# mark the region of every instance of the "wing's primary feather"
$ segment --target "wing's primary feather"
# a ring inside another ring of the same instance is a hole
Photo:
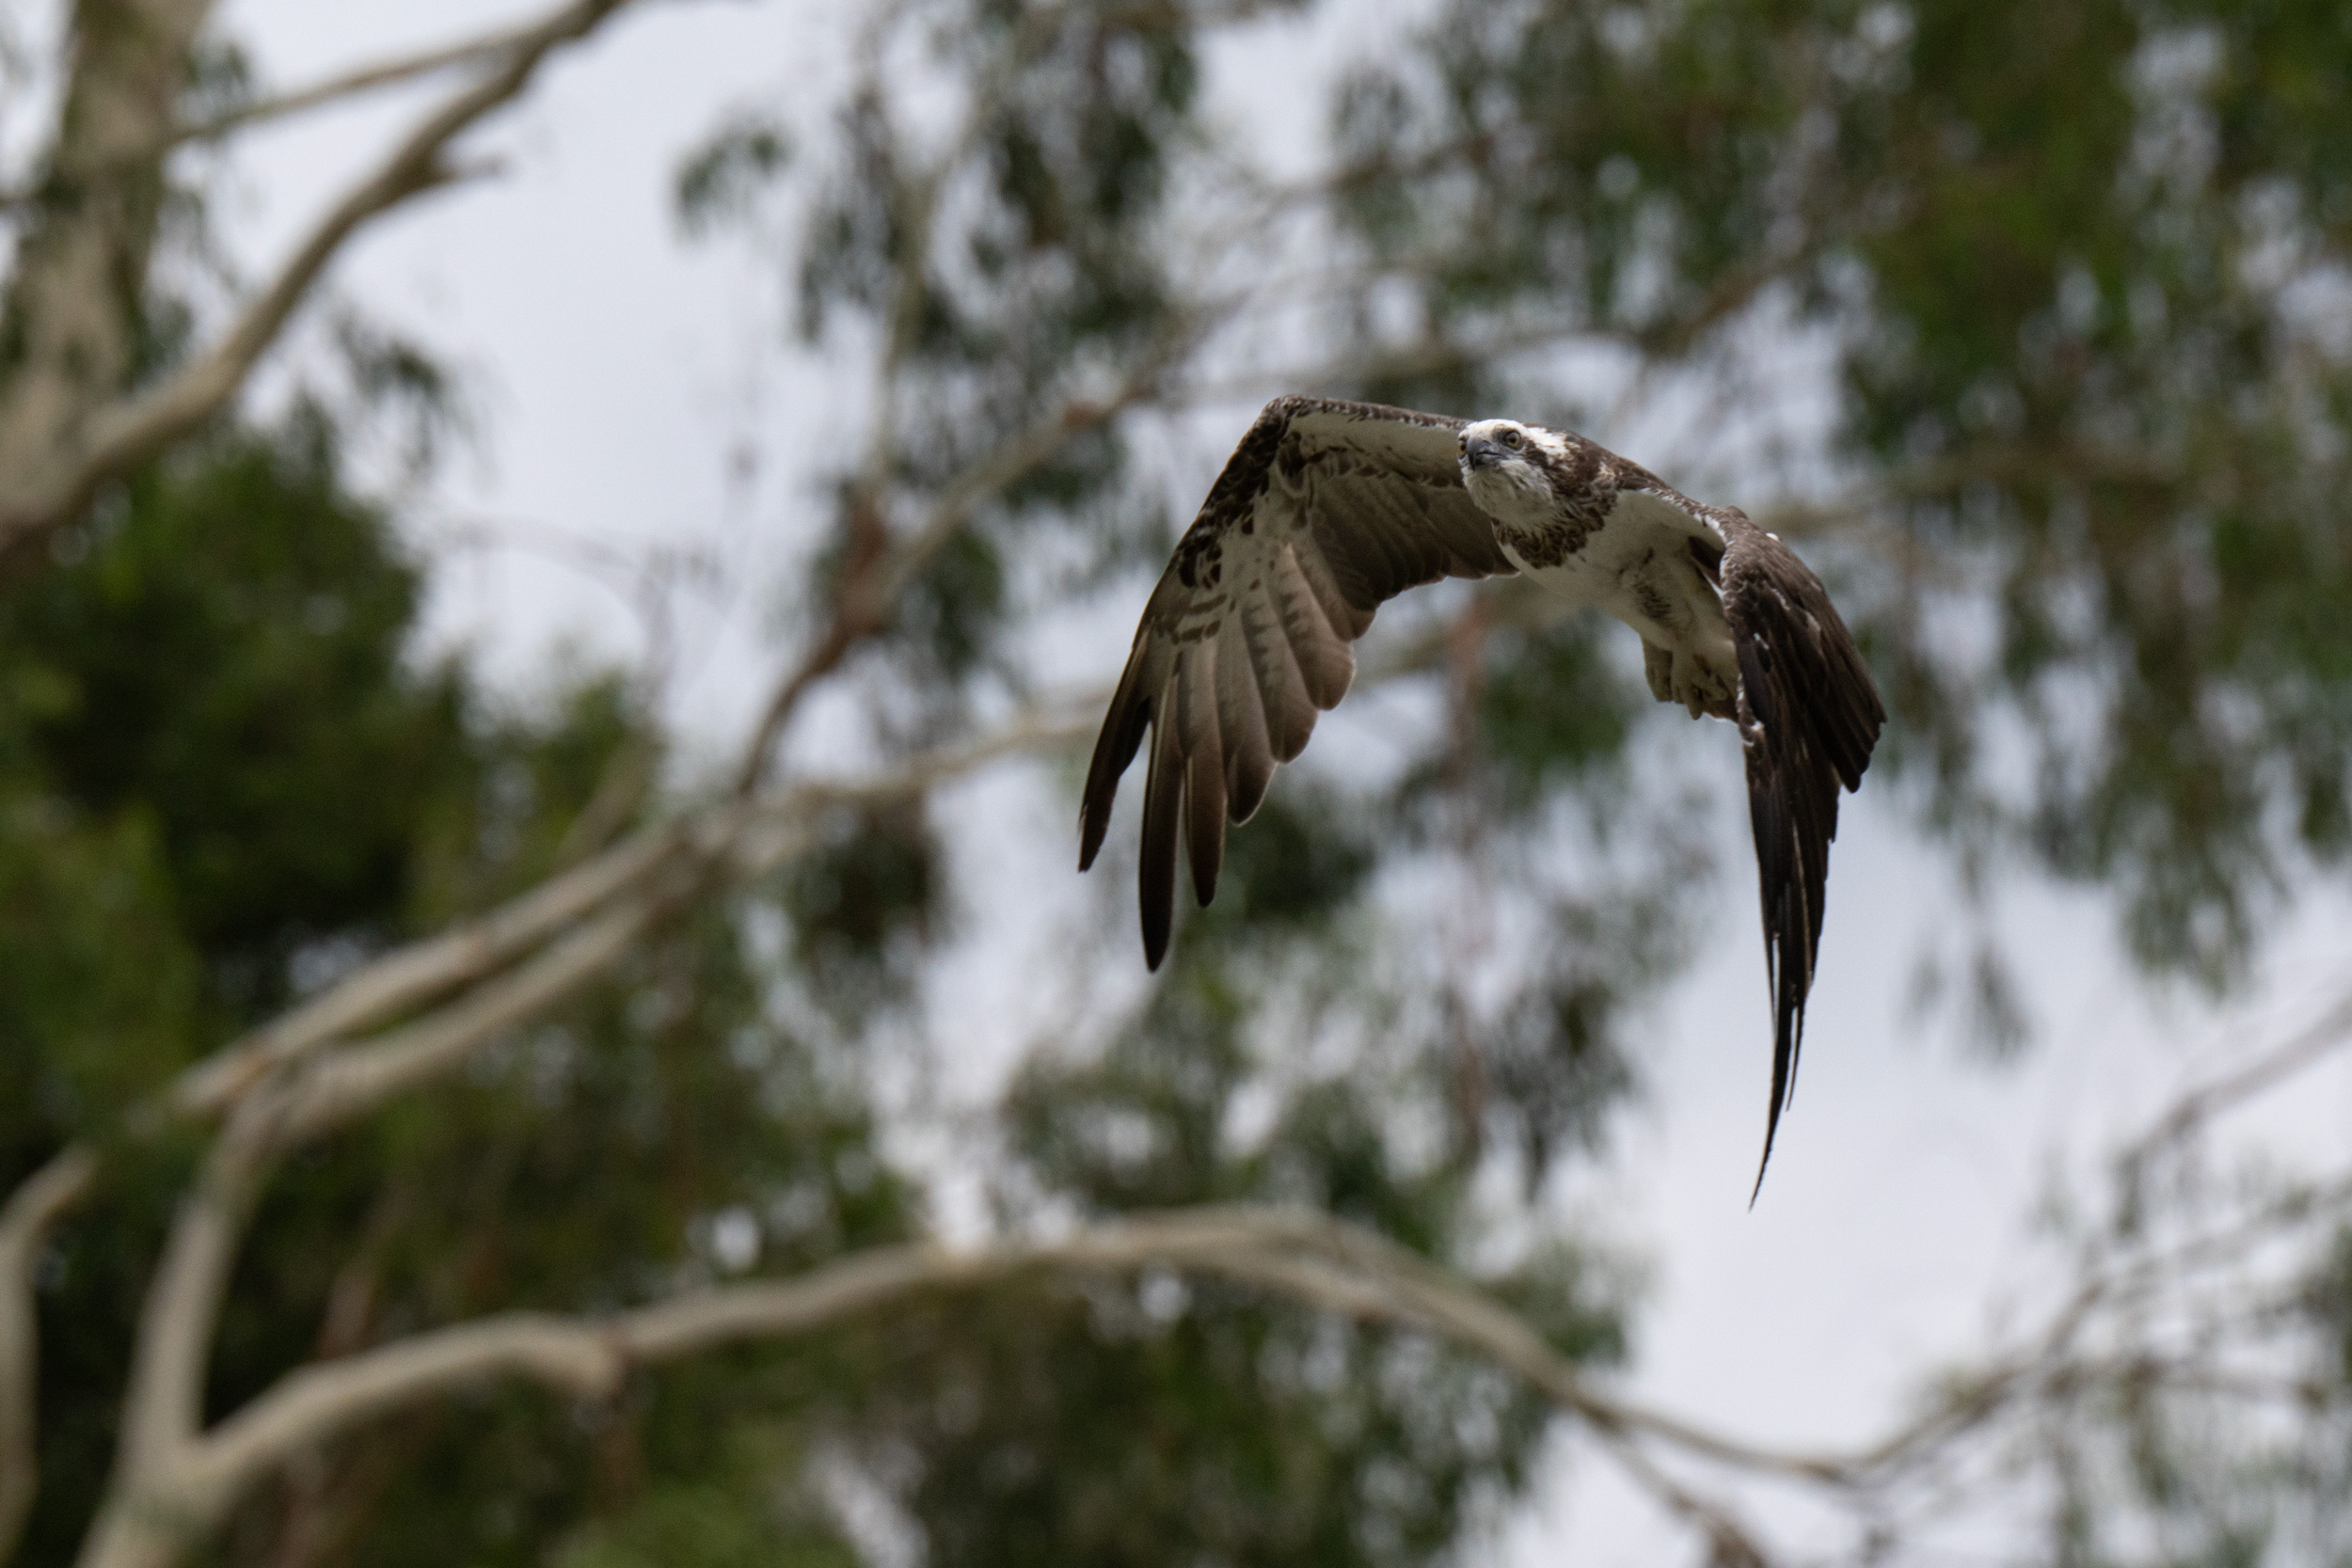
[[[1275,767],[1304,750],[1318,712],[1338,705],[1353,678],[1352,642],[1369,627],[1378,605],[1409,588],[1449,576],[1482,577],[1515,571],[1459,479],[1458,420],[1373,404],[1293,397],[1268,404],[1228,462],[1152,594],[1093,753],[1082,802],[1080,870],[1090,866],[1102,847],[1120,780],[1150,733],[1139,886],[1146,960],[1157,968],[1172,930],[1177,832],[1183,826],[1197,900],[1210,902],[1221,864],[1225,821],[1245,822],[1262,801]]]
[[[1721,572],[1723,608],[1733,637],[1740,675],[1738,708],[1758,870],[1769,981],[1774,1003],[1774,1054],[1767,1132],[1757,1185],[1770,1158],[1778,1120],[1791,1095],[1821,929],[1829,847],[1836,830],[1840,789],[1857,789],[1886,715],[1858,649],[1818,578],[1794,553],[1735,509],[1717,510],[1726,541]]]

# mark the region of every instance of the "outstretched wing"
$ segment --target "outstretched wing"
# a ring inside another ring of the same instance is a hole
[[[1221,863],[1225,821],[1245,822],[1261,802],[1275,767],[1304,750],[1319,709],[1331,709],[1347,691],[1355,667],[1350,644],[1371,626],[1377,606],[1410,587],[1445,578],[1511,574],[1486,517],[1472,504],[1459,476],[1458,420],[1372,404],[1286,396],[1267,405],[1227,463],[1150,598],[1091,759],[1082,804],[1080,870],[1098,855],[1120,778],[1150,732],[1139,881],[1146,960],[1156,970],[1172,928],[1177,836],[1182,822],[1197,899],[1210,902]]]
[[[1782,1111],[1790,1097],[1821,928],[1829,847],[1836,830],[1840,789],[1856,790],[1884,721],[1883,705],[1854,642],[1819,579],[1786,546],[1734,509],[1720,510],[1726,546],[1721,567],[1723,608],[1732,632],[1741,678],[1738,707],[1758,869],[1769,977],[1775,1006],[1774,1055],[1766,1142],[1757,1180],[1759,1186]]]

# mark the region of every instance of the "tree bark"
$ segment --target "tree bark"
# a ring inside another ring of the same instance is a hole
[[[140,309],[164,193],[165,158],[183,134],[176,116],[177,92],[211,0],[84,0],[76,15],[75,66],[58,137],[0,319],[0,567],[24,568],[28,551],[79,514],[104,481],[197,432],[230,404],[329,263],[358,231],[381,214],[466,174],[447,155],[453,140],[524,90],[548,54],[593,32],[628,0],[575,0],[518,34],[501,63],[422,119],[384,162],[326,212],[271,280],[219,337],[166,376],[135,389]]]
[[[840,1259],[795,1277],[711,1288],[609,1316],[572,1318],[520,1311],[447,1327],[301,1369],[113,1494],[80,1559],[82,1568],[173,1568],[256,1486],[295,1458],[388,1416],[497,1378],[522,1377],[576,1399],[606,1398],[632,1368],[660,1366],[734,1345],[814,1333],[936,1292],[984,1290],[1021,1276],[1126,1275],[1159,1267],[1224,1277],[1319,1311],[1429,1333],[1524,1378],[1562,1413],[1584,1421],[1618,1450],[1645,1439],[1753,1470],[1839,1486],[1852,1478],[1839,1459],[1784,1454],[1722,1438],[1600,1393],[1531,1325],[1464,1279],[1370,1231],[1315,1212],[1209,1206],[1141,1215],[1048,1240],[1012,1240],[964,1250],[918,1243],[882,1247]],[[1705,1511],[1718,1544],[1747,1540],[1728,1515]],[[1655,1470],[1631,1472],[1648,1485]]]
[[[52,1223],[85,1194],[97,1174],[97,1157],[87,1149],[72,1148],[61,1154],[23,1183],[0,1212],[0,1563],[10,1559],[34,1498],[38,1483],[38,1415],[37,1395],[38,1333],[37,1273]]]
[[[177,108],[196,38],[212,12],[212,0],[78,0],[72,20],[72,66],[57,132],[47,155],[0,317],[0,552],[23,531],[14,518],[15,499],[54,473],[60,454],[79,448],[94,413],[123,392],[135,374],[141,308],[165,192],[164,164],[176,134]]]

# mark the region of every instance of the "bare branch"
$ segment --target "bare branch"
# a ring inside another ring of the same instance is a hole
[[[409,1088],[444,1073],[484,1046],[547,1011],[604,974],[691,891],[679,886],[665,896],[648,893],[622,902],[495,982],[421,1021],[364,1045],[350,1046],[321,1060],[286,1089],[290,1104],[277,1140],[287,1147],[319,1136]]]
[[[755,879],[805,847],[809,821],[825,807],[910,797],[1009,754],[1081,738],[1091,723],[1090,712],[1073,716],[1040,715],[970,745],[942,749],[872,780],[801,786],[775,802],[721,804],[697,818],[661,877],[642,886],[498,980],[404,1028],[326,1056],[286,1084],[271,1138],[279,1149],[324,1134],[398,1095],[452,1070],[470,1055],[564,1001],[598,977],[669,915],[724,881]]]
[[[845,581],[830,628],[779,685],[742,755],[735,788],[739,796],[753,795],[767,779],[776,742],[802,699],[816,682],[833,672],[857,644],[882,628],[890,607],[991,498],[1040,468],[1078,435],[1100,426],[1152,396],[1184,344],[1196,341],[1204,325],[1198,316],[1168,332],[1108,395],[1099,399],[1072,398],[1040,419],[946,485],[933,502],[928,517],[913,536],[875,563],[861,581]]]
[[[30,488],[81,441],[90,414],[121,392],[133,373],[135,317],[145,284],[164,197],[163,163],[189,54],[213,8],[210,0],[94,0],[72,8],[71,78],[8,283],[6,313],[20,336],[0,386],[0,557],[21,533],[5,520],[21,508],[9,493]]]
[[[874,781],[803,786],[776,802],[727,800],[665,834],[647,880],[627,864],[607,867],[593,885],[620,895],[515,969],[437,1011],[378,1038],[304,1060],[337,1037],[332,1020],[362,1017],[394,989],[382,981],[314,1014],[310,1026],[231,1053],[177,1104],[226,1105],[233,1112],[176,1219],[143,1307],[114,1486],[93,1538],[93,1560],[170,1561],[246,1482],[218,1484],[211,1442],[197,1437],[206,1357],[250,1203],[276,1157],[448,1070],[604,974],[660,922],[723,879],[760,875],[804,843],[806,819],[827,807],[914,793],[1016,750],[1082,735],[1082,721],[1039,719],[970,746],[935,752]],[[392,1362],[360,1357],[330,1365],[362,1370],[358,1389],[336,1396],[362,1412],[413,1386],[428,1388],[505,1369],[550,1381],[595,1383],[611,1356],[576,1334],[551,1338],[548,1324],[501,1319],[417,1342],[418,1357]],[[0,1223],[0,1262],[12,1240],[42,1228],[18,1213],[52,1215],[86,1185],[95,1158],[78,1150],[51,1186],[22,1190]],[[30,1497],[30,1263],[25,1264],[19,1370],[25,1447],[19,1491]],[[549,907],[581,908],[583,891],[577,887],[508,925],[550,928]],[[445,950],[437,978],[459,961],[477,961],[465,946]],[[412,961],[393,976],[416,984],[428,966]],[[300,1418],[309,1386],[295,1381],[291,1409]]]
[[[2135,1175],[2165,1146],[2175,1144],[2216,1117],[2298,1073],[2352,1040],[2352,993],[2345,994],[2316,1022],[2254,1059],[2181,1096],[2153,1125],[2127,1148],[2118,1162],[2128,1176]]]
[[[1091,714],[1034,717],[971,745],[941,750],[873,780],[804,785],[773,801],[727,800],[681,823],[648,833],[524,897],[487,920],[372,966],[280,1024],[192,1070],[148,1119],[229,1109],[233,1115],[176,1219],[143,1309],[115,1485],[92,1539],[92,1561],[168,1562],[210,1515],[196,1433],[209,1345],[251,1199],[276,1156],[439,1075],[602,974],[660,921],[722,880],[759,876],[804,844],[807,819],[827,807],[912,795],[1013,752],[1080,737]],[[84,1193],[98,1169],[94,1152],[75,1148],[16,1194],[0,1218],[0,1500],[21,1516],[33,1493],[33,1263],[51,1222]],[[391,1034],[308,1061],[355,1029],[500,965],[552,936],[549,945],[490,983]],[[541,1338],[500,1332],[456,1344],[448,1366],[471,1367],[483,1354],[512,1354],[517,1369],[552,1379]]]
[[[678,854],[687,837],[680,824],[645,831],[484,915],[371,962],[271,1024],[202,1060],[180,1075],[168,1096],[169,1110],[183,1117],[217,1114],[253,1085],[327,1042],[359,1034],[438,995],[494,974],[564,929],[634,889]]]
[[[23,464],[0,499],[0,556],[12,555],[72,517],[104,480],[196,430],[227,405],[334,256],[363,225],[458,175],[445,155],[454,138],[524,90],[544,59],[557,47],[589,34],[628,0],[576,0],[518,35],[503,64],[425,117],[373,176],[357,185],[322,218],[276,277],[219,340],[160,385],[75,419],[53,420],[52,437],[24,451]]]
[[[1718,1563],[1763,1564],[1765,1550],[1731,1512],[1660,1465],[1653,1448],[1760,1475],[1818,1484],[1849,1500],[1874,1495],[2021,1401],[2063,1399],[2093,1386],[2160,1384],[2233,1398],[2291,1402],[2305,1393],[2295,1382],[2201,1362],[2090,1349],[2095,1317],[2127,1299],[2131,1269],[2097,1271],[2015,1352],[1996,1357],[1886,1440],[1853,1453],[1809,1455],[1750,1445],[1598,1391],[1528,1323],[1449,1271],[1375,1234],[1319,1213],[1244,1208],[1174,1211],[1046,1240],[1017,1240],[962,1251],[915,1244],[866,1251],[791,1279],[713,1289],[599,1319],[516,1314],[464,1324],[299,1370],[211,1432],[189,1441],[141,1494],[187,1530],[215,1523],[243,1494],[291,1459],[369,1420],[487,1378],[522,1375],[576,1397],[603,1397],[630,1368],[655,1366],[735,1344],[815,1332],[934,1292],[984,1289],[1026,1275],[1126,1273],[1159,1266],[1227,1278],[1324,1312],[1425,1332],[1492,1361],[1588,1427],[1634,1480],[1705,1535]],[[904,772],[862,784],[803,787],[771,812],[800,816],[823,806],[919,788],[1011,748],[1010,733],[958,753],[939,753]],[[1081,733],[1040,721],[1038,733]]]
[[[627,1368],[658,1365],[743,1342],[788,1338],[858,1319],[929,1293],[986,1288],[1024,1275],[1128,1273],[1157,1266],[1227,1277],[1324,1311],[1433,1333],[1525,1377],[1562,1411],[1591,1422],[1617,1439],[1689,1433],[1689,1428],[1600,1395],[1528,1324],[1462,1280],[1375,1235],[1317,1212],[1214,1207],[1148,1215],[1048,1241],[1016,1241],[960,1251],[922,1243],[867,1250],[791,1279],[714,1289],[598,1320],[517,1314],[462,1325],[298,1370],[205,1435],[188,1465],[189,1491],[215,1518],[285,1460],[386,1414],[495,1376],[530,1376],[570,1395],[596,1396],[611,1389]],[[1729,1440],[1709,1439],[1699,1451],[1709,1457],[1756,1452]]]
[[[214,1331],[262,1167],[266,1138],[255,1120],[264,1113],[250,1103],[215,1142],[195,1181],[183,1196],[144,1301],[118,1442],[117,1472],[129,1486],[171,1470],[200,1430],[205,1372]]]
[[[56,1156],[19,1186],[0,1213],[0,1563],[10,1559],[38,1488],[37,1425],[38,1340],[37,1272],[49,1233],[57,1219],[87,1194],[97,1174],[97,1159],[88,1149],[76,1147]]]
[[[171,137],[174,146],[217,139],[247,128],[371,91],[462,66],[491,59],[530,43],[545,24],[535,23],[524,26],[503,28],[460,41],[364,66],[308,87],[242,103],[210,117],[180,125]]]
[[[1709,1545],[1708,1568],[1769,1568],[1769,1559],[1751,1532],[1724,1506],[1688,1487],[1661,1467],[1637,1445],[1624,1440],[1621,1436],[1603,1433],[1599,1441],[1632,1480],[1653,1495],[1669,1512],[1705,1536]]]
[[[453,43],[361,67],[310,86],[241,103],[208,117],[176,125],[163,139],[168,149],[220,139],[244,130],[381,88],[498,56],[527,41],[536,29],[536,24],[521,27],[508,27]],[[39,200],[44,186],[33,185],[0,194],[0,209],[22,209]],[[137,166],[130,163],[115,172],[124,176],[135,175]]]

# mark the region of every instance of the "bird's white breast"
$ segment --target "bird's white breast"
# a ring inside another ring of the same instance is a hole
[[[1559,512],[1558,500],[1543,475],[1532,465],[1520,460],[1483,468],[1465,468],[1464,483],[1474,504],[1502,526],[1503,538],[1513,530],[1534,533],[1556,519]]]

